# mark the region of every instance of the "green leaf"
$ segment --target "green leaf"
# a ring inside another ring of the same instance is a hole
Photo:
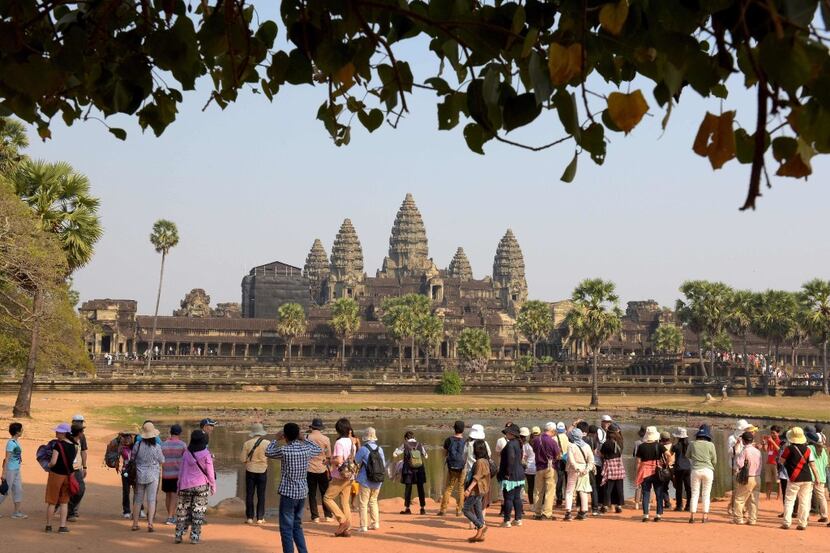
[[[358,118],[363,125],[370,133],[380,127],[384,119],[383,112],[379,109],[375,108],[368,112],[362,111],[358,112]]]
[[[739,163],[746,164],[752,163],[754,151],[754,136],[750,136],[746,130],[742,128],[737,128],[735,132],[736,153]]]
[[[469,123],[464,127],[463,134],[469,150],[484,156],[484,152],[482,146],[485,141],[485,133],[483,128],[479,125],[475,123]]]
[[[109,132],[113,134],[116,138],[123,141],[127,139],[127,134],[125,130],[120,128],[109,128]]]
[[[536,119],[541,111],[541,107],[537,104],[533,93],[525,93],[514,97],[510,97],[505,100],[503,111],[503,127],[508,132],[516,128],[526,125]]]
[[[711,91],[714,96],[725,100],[728,96],[728,90],[723,83],[718,83],[712,87]]]
[[[470,115],[474,121],[489,131],[493,131],[493,126],[488,117],[488,111],[483,92],[484,84],[483,79],[475,79],[468,84],[467,93],[467,107]]]
[[[545,102],[549,100],[553,90],[549,72],[546,62],[538,52],[534,51],[530,54],[528,65],[529,74],[535,97],[537,104],[541,105]]]
[[[425,80],[425,84],[433,87],[438,95],[444,95],[451,94],[453,91],[445,80],[439,77],[433,77]]]
[[[276,22],[267,19],[258,29],[255,36],[265,44],[267,48],[271,48],[278,33],[278,28]]]
[[[790,158],[794,155],[798,147],[798,142],[795,138],[784,136],[778,136],[772,142],[772,146],[773,156],[777,161],[781,162]]]
[[[598,123],[593,123],[582,131],[578,143],[585,151],[589,152],[593,161],[600,165],[603,163],[606,155],[606,144],[604,138],[604,129],[602,125]]]
[[[605,127],[614,132],[621,132],[621,130],[614,122],[611,118],[607,109],[603,110],[601,118]]]
[[[563,88],[554,95],[554,103],[560,120],[566,132],[570,134],[579,140],[580,129],[578,119],[578,115],[575,96],[566,92]]]
[[[565,169],[560,179],[562,181],[568,183],[572,182],[576,175],[577,167],[578,153],[575,153],[572,159]]]
[[[774,33],[770,33],[762,41],[760,47],[760,63],[762,68],[766,73],[771,82],[777,84],[787,91],[794,95],[798,88],[805,84],[810,76],[811,68],[810,61],[801,39],[797,38],[789,39],[778,39]]]
[[[307,56],[300,50],[296,48],[289,53],[289,61],[285,76],[285,80],[289,83],[294,85],[305,84],[312,84],[312,67],[311,62]]]
[[[539,34],[539,30],[535,28],[531,28],[526,35],[523,42],[522,50],[520,56],[521,58],[525,58],[530,54],[532,49],[535,44]]]

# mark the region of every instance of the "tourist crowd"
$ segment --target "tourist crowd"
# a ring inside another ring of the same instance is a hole
[[[441,450],[447,476],[437,516],[445,516],[454,498],[456,516],[463,514],[475,531],[469,542],[483,542],[487,529],[484,514],[494,495],[500,496],[501,528],[522,527],[526,509],[537,520],[579,520],[624,512],[624,482],[630,478],[635,484],[634,508],[642,511],[642,522],[660,522],[666,509],[689,512],[688,523],[706,523],[710,514],[712,489],[718,463],[729,463],[733,487],[728,512],[734,524],[756,525],[761,492],[777,493],[782,500],[781,528],[806,530],[812,508],[817,511],[820,523],[828,523],[827,498],[828,458],[822,424],[786,429],[773,425],[764,433],[744,420],[738,421],[727,443],[728,459],[719,459],[709,424],[702,424],[691,433],[684,426],[661,431],[655,426],[640,427],[637,440],[627,446],[620,426],[607,414],[595,426],[583,420],[522,427],[508,421],[491,451],[483,425],[456,421]],[[304,433],[297,423],[287,423],[272,442],[261,422],[253,424],[238,456],[245,469],[246,524],[264,524],[269,459],[280,459],[279,522],[283,551],[307,552],[302,526],[307,501],[312,523],[336,522],[335,537],[351,537],[356,499],[359,534],[381,528],[378,498],[383,483],[392,480],[404,483],[404,507],[400,515],[412,515],[413,487],[418,497],[418,514],[427,515],[425,494],[427,450],[409,430],[387,460],[374,427],[368,427],[357,436],[348,418],[338,419],[333,427],[337,435],[333,445],[320,418],[316,418]],[[145,517],[147,532],[154,532],[158,491],[164,495],[165,524],[175,526],[174,541],[181,544],[187,532],[191,543],[200,543],[209,497],[216,493],[216,472],[208,441],[217,422],[206,417],[184,443],[181,425],[173,424],[165,440],[152,421],[144,421],[139,433],[122,432],[107,445],[104,462],[121,477],[123,517],[132,521],[131,530],[140,531],[140,520]],[[84,416],[76,414],[71,424],[63,423],[54,428],[55,439],[37,449],[37,460],[48,473],[46,489],[46,532],[69,533],[68,523],[77,519],[84,494],[88,458]],[[20,475],[22,423],[11,423],[3,461],[0,504],[10,496],[15,507],[11,518],[22,519],[23,486]],[[627,474],[623,458],[630,454],[637,460],[634,474]]]

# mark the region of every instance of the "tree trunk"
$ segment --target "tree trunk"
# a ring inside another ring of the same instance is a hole
[[[411,338],[411,373],[414,375],[416,371],[415,370],[416,351],[415,346],[415,338],[413,335]]]
[[[403,372],[402,366],[403,352],[402,342],[399,342],[398,347],[399,372],[402,374]]]
[[[33,300],[33,309],[34,317],[32,323],[32,330],[30,346],[26,367],[21,382],[19,392],[13,410],[13,414],[14,418],[31,417],[31,400],[33,389],[39,344],[40,340],[40,322],[43,300],[42,295],[39,289],[35,289]]]
[[[794,375],[795,374],[796,362],[797,361],[796,356],[796,352],[798,345],[794,342],[791,346],[791,365],[793,368]]]
[[[290,338],[287,341],[287,367],[288,377],[292,376],[291,375],[291,360],[293,340],[294,339]]]
[[[590,406],[595,407],[599,406],[598,393],[598,352],[599,348],[595,348],[593,352],[592,371],[592,380],[591,399]]]
[[[703,353],[703,348],[701,336],[700,334],[697,335],[698,339],[699,359],[701,374],[704,378],[707,377],[707,373]]]
[[[345,370],[345,337],[344,337],[342,338],[341,339],[341,370]]]
[[[744,363],[745,372],[748,377],[751,369],[750,368],[747,350],[747,336],[745,333],[743,336],[742,354]]]
[[[535,359],[536,359],[537,355],[537,346],[538,342],[537,341],[533,341],[532,344],[532,358]]]
[[[162,289],[163,278],[166,253],[162,251],[162,254],[159,281],[153,321],[152,332],[151,336],[148,342],[147,359],[147,370],[149,371],[153,354],[153,350],[157,325],[157,320],[160,302],[160,298]]]
[[[825,395],[830,395],[830,386],[828,378],[828,363],[827,350],[828,342],[829,341],[825,340],[822,345],[823,353],[823,389]]]
[[[430,350],[431,348],[428,344],[425,348],[425,362],[427,369],[428,370],[429,370],[430,358]]]

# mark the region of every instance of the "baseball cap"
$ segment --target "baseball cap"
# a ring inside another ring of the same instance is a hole
[[[206,426],[215,426],[218,424],[217,423],[214,419],[210,418],[205,418],[201,420],[199,424],[200,428],[202,428]]]

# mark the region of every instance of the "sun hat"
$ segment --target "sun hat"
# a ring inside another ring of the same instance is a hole
[[[813,431],[805,430],[805,435],[809,443],[814,444],[819,444],[821,440],[821,439],[817,433]]]
[[[655,426],[648,426],[645,433],[644,438],[645,443],[652,443],[657,442],[660,438],[660,434]]]
[[[747,428],[751,426],[745,419],[740,419],[736,424],[736,431],[739,433],[743,433]]]
[[[375,428],[373,427],[367,427],[364,432],[364,441],[377,441],[377,437]]]
[[[519,435],[523,437],[529,437],[531,433],[529,428],[527,427],[521,427],[519,431]]]
[[[541,430],[539,426],[533,426],[531,429],[531,433],[532,435],[536,435],[541,434]]]
[[[204,428],[206,426],[216,426],[217,422],[213,419],[208,417],[201,420],[199,424],[200,428]]]
[[[703,423],[696,434],[696,438],[700,438],[705,439],[712,442],[711,430],[708,424]]]
[[[60,423],[55,427],[54,432],[59,433],[67,434],[71,432],[71,426],[67,423]]]
[[[322,430],[325,428],[322,419],[318,418],[314,418],[310,424],[310,428],[314,430]]]
[[[670,442],[671,440],[671,434],[667,431],[663,431],[661,432],[660,433],[660,442]]]
[[[613,420],[611,416],[606,414],[601,417],[601,422],[613,422]]]
[[[680,427],[678,427],[672,434],[674,437],[679,438],[688,438],[688,436],[686,428]]]
[[[519,428],[516,424],[512,423],[508,425],[502,430],[502,433],[506,435],[509,434],[518,437],[520,434],[520,430]]]
[[[566,427],[564,423],[564,422],[559,421],[556,425],[556,429],[558,433],[563,433],[566,431]]]
[[[802,428],[797,426],[790,429],[787,433],[787,441],[792,444],[797,445],[802,445],[806,443],[806,437],[804,432]]]
[[[146,422],[142,427],[140,434],[141,438],[145,440],[153,439],[159,436],[160,432],[159,431],[152,422]]]
[[[480,424],[472,424],[469,434],[469,438],[475,440],[481,440],[485,439],[485,434],[483,426]]]
[[[557,426],[555,422],[547,422],[545,425],[545,431],[556,431],[557,427]]]
[[[263,436],[267,435],[267,434],[262,423],[253,423],[249,433],[249,437],[256,437]]]
[[[615,422],[611,424],[608,429],[609,432],[619,432],[621,431],[621,427],[616,423]]]

